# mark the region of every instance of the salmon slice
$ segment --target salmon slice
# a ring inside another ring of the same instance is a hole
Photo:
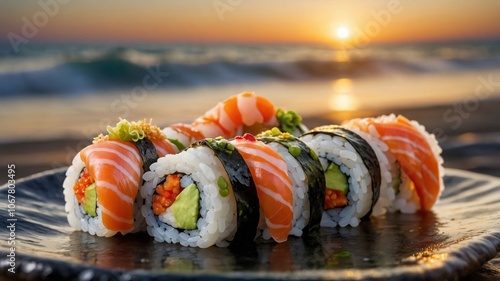
[[[192,128],[192,126],[187,124],[178,123],[170,126],[169,127],[174,130],[186,136],[193,142],[195,141],[204,139],[205,137],[202,133]]]
[[[256,99],[256,105],[263,118],[263,123],[268,123],[274,121],[275,121],[276,111],[276,109],[274,105],[266,98],[262,96],[257,96]]]
[[[408,175],[414,184],[419,197],[422,210],[430,210],[437,200],[441,191],[439,169],[439,163],[430,145],[425,137],[408,119],[400,115],[392,122],[381,122],[376,119],[370,119],[369,121],[377,131],[380,136],[380,139],[388,145],[390,151],[396,158],[404,172]]]
[[[133,143],[117,140],[109,140],[89,145],[80,152],[80,157],[92,178],[95,179],[97,197],[97,201],[102,212],[102,221],[104,226],[110,230],[126,232],[132,231],[134,227],[134,203],[141,181],[142,169],[143,163],[138,150]]]
[[[279,154],[262,142],[251,139],[246,134],[246,138],[237,138],[231,142],[238,150],[247,164],[249,168],[256,186],[260,205],[265,215],[266,224],[269,229],[271,235],[276,242],[285,242],[292,228],[293,212],[293,200],[292,183],[287,173],[287,168],[286,163]]]
[[[244,126],[253,126],[258,125],[275,126],[279,125],[276,116],[276,110],[273,104],[266,98],[251,92],[245,92],[230,97],[222,102],[220,102],[215,106],[209,110],[202,116],[196,119],[192,124],[193,129],[202,132],[206,138],[221,136],[228,138],[234,137]]]
[[[177,147],[166,139],[153,139],[149,141],[151,141],[155,147],[158,157],[162,157],[168,154],[174,154],[178,153],[178,151]]]

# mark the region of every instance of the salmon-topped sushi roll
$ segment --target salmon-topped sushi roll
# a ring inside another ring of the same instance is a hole
[[[363,118],[346,121],[344,125],[359,132],[367,138],[370,143],[376,143],[386,160],[382,166],[385,183],[382,187],[381,196],[386,201],[381,201],[379,208],[384,208],[390,211],[400,211],[406,213],[412,213],[418,210],[429,211],[437,201],[444,188],[443,179],[444,170],[442,166],[443,160],[440,154],[441,149],[434,135],[428,133],[422,125],[415,121],[411,121],[405,117],[392,114],[375,118]]]
[[[225,100],[218,103],[199,117],[191,124],[174,124],[163,129],[169,140],[174,143],[181,149],[186,147],[197,140],[201,140],[205,138],[213,138],[221,136],[228,139],[246,133],[257,134],[265,130],[277,127],[282,131],[290,133],[297,136],[308,130],[302,123],[302,119],[296,112],[289,110],[289,111],[278,108],[267,98],[256,94],[252,92],[244,92],[239,94],[231,96]]]
[[[246,134],[243,136],[237,136],[230,143],[239,151],[249,168],[256,186],[259,202],[262,212],[260,228],[265,232],[269,232],[271,237],[277,242],[282,242],[286,241],[292,229],[292,225],[294,213],[294,206],[292,185],[292,181],[287,172],[287,164],[280,154],[275,151],[263,142],[259,141],[251,134]]]
[[[96,138],[93,143],[80,151],[75,157],[72,164],[68,169],[63,184],[66,203],[65,209],[68,214],[69,224],[76,230],[82,230],[94,235],[110,237],[119,232],[123,234],[140,230],[144,224],[142,217],[138,211],[139,206],[136,200],[139,190],[142,185],[142,175],[158,157],[177,152],[177,148],[167,140],[159,128],[144,121],[132,122],[122,120],[114,127],[108,126],[109,135],[101,135]]]
[[[293,200],[293,212],[292,229],[290,234],[298,237],[305,236],[316,235],[319,228],[324,205],[318,203],[324,202],[325,198],[325,180],[322,167],[318,157],[312,149],[311,149],[303,142],[289,133],[283,133],[277,127],[263,132],[257,135],[257,139],[265,143],[285,160],[287,168],[287,172],[292,182]],[[270,237],[268,231],[264,231],[263,235],[264,239]]]

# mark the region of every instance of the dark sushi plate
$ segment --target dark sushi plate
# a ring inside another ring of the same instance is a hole
[[[431,212],[412,214],[390,214],[362,222],[357,228],[322,228],[318,237],[302,238],[291,237],[287,242],[279,244],[268,241],[258,241],[255,247],[241,251],[215,247],[200,249],[155,242],[145,233],[103,238],[72,230],[66,220],[62,187],[65,169],[49,171],[16,181],[14,189],[7,184],[1,187],[0,217],[3,225],[0,252],[0,280],[448,280],[467,279],[487,262],[500,253],[500,179],[459,170],[446,169],[445,189],[440,200]],[[494,270],[485,280],[496,280],[499,271]],[[16,199],[10,206],[8,200],[9,190]]]

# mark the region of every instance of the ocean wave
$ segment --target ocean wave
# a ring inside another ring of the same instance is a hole
[[[20,70],[0,73],[0,96],[5,97],[25,95],[37,95],[56,94],[73,95],[88,92],[125,89],[143,85],[147,90],[173,88],[196,87],[210,85],[217,85],[274,81],[303,81],[340,78],[345,77],[351,78],[399,73],[418,73],[447,72],[493,68],[500,68],[500,57],[476,58],[415,58],[403,59],[396,57],[373,58],[369,56],[353,57],[349,60],[342,62],[322,57],[292,59],[280,61],[260,61],[254,62],[231,60],[226,58],[207,60],[201,63],[171,62],[159,59],[151,59],[146,63],[133,58],[142,57],[140,53],[127,51],[120,54],[110,53],[85,57],[68,57],[65,61],[44,68]]]

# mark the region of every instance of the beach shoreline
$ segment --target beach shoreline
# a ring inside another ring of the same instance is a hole
[[[433,124],[435,119],[443,127],[449,126],[464,131],[477,129],[475,122],[464,122],[481,114],[493,116],[498,114],[494,111],[482,112],[484,108],[500,98],[500,69],[454,73],[384,76],[377,76],[358,79],[345,78],[321,81],[274,83],[237,84],[227,86],[196,87],[185,89],[146,91],[139,93],[132,89],[72,96],[34,96],[3,100],[0,104],[0,119],[9,121],[0,123],[0,143],[34,140],[65,138],[90,139],[106,130],[106,126],[114,124],[121,118],[131,120],[152,119],[154,124],[162,127],[175,123],[189,123],[219,102],[224,100],[230,96],[245,91],[251,91],[268,98],[278,107],[298,112],[302,117],[314,119],[320,116],[335,120],[377,115],[384,113],[401,111],[412,113],[412,109],[419,109],[410,118],[429,121],[421,123]],[[476,124],[483,127],[482,122],[494,122],[493,118],[487,118]],[[467,123],[475,126],[463,126]],[[428,120],[431,115],[433,120]]]

